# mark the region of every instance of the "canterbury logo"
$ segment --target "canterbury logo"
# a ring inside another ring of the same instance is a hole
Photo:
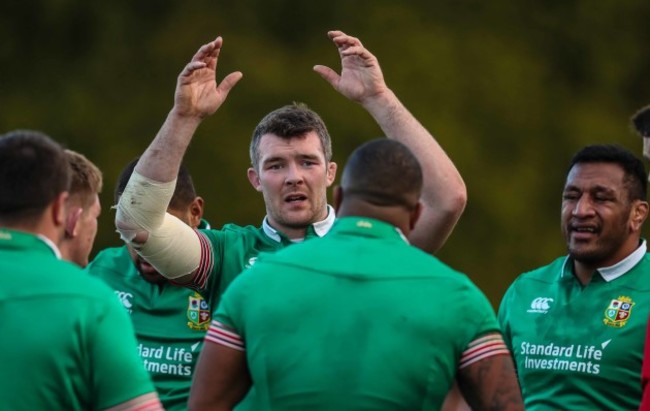
[[[526,312],[533,313],[547,313],[550,308],[550,303],[554,302],[553,298],[539,297],[534,299],[531,303],[531,308]]]
[[[121,291],[115,291],[116,296],[117,295],[121,302],[124,307],[128,310],[132,309],[132,304],[131,300],[134,296],[130,293]]]

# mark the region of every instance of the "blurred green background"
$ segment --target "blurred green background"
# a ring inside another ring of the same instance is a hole
[[[105,180],[99,233],[94,251],[121,243],[113,228],[112,191],[121,167],[144,150],[171,108],[176,76],[199,46],[221,34],[225,41],[219,65],[219,78],[236,69],[245,74],[220,110],[201,126],[185,158],[200,193],[207,201],[206,216],[216,228],[228,222],[259,225],[265,212],[261,196],[251,188],[246,178],[248,140],[255,125],[270,110],[293,101],[303,101],[322,115],[334,139],[335,160],[342,165],[352,148],[382,133],[362,108],[340,96],[311,69],[314,64],[326,64],[338,70],[338,54],[326,35],[328,29],[340,29],[358,37],[379,59],[389,86],[442,144],[456,164],[468,185],[469,203],[460,222],[439,257],[475,280],[496,306],[515,275],[551,261],[566,251],[559,229],[560,197],[568,160],[579,147],[592,143],[618,143],[641,154],[641,140],[630,130],[629,117],[650,100],[650,1],[631,0],[626,2],[573,0],[534,2],[496,1],[324,1],[246,0],[236,2],[216,1],[124,0],[89,2],[66,0],[3,1],[0,5],[0,132],[22,127],[44,131],[71,148],[83,153],[103,169]]]

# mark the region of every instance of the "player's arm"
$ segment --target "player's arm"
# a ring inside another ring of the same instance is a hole
[[[204,346],[200,354],[194,373],[189,402],[189,409],[193,411],[214,410],[230,410],[243,399],[252,384],[247,364],[244,344],[242,339],[230,328],[214,320],[206,337]]]
[[[123,307],[115,297],[114,292],[105,286],[105,290],[96,289],[96,301],[93,310],[88,310],[88,321],[85,352],[88,359],[93,389],[92,396],[94,403],[93,409],[114,410],[142,410],[150,411],[163,409],[153,385],[149,374],[144,367],[141,359],[137,351],[137,343],[131,320]]]
[[[523,410],[524,406],[511,355],[499,333],[490,333],[472,342],[462,356],[457,376],[458,385],[466,401],[473,410]]]
[[[441,411],[471,411],[460,390],[456,381],[453,385],[448,393],[445,399],[441,408]]]
[[[216,111],[225,100],[230,90],[243,77],[239,71],[227,75],[218,85],[216,81],[217,62],[223,41],[219,38],[202,46],[185,67],[178,77],[173,107],[155,138],[141,157],[117,207],[116,226],[123,240],[129,243],[163,275],[181,284],[189,283],[193,280],[202,260],[207,259],[200,254],[209,250],[202,250],[201,238],[190,228],[174,217],[165,213],[175,187],[175,180],[184,155],[195,132],[202,120]]]
[[[434,253],[442,247],[464,210],[467,199],[467,191],[463,180],[453,163],[435,139],[406,108],[386,85],[377,58],[363,46],[359,40],[340,31],[332,31],[328,34],[338,48],[342,67],[340,75],[330,68],[318,65],[313,68],[340,93],[350,99],[359,103],[372,115],[387,137],[403,142],[416,156],[422,167],[424,182],[421,200],[424,206],[422,214],[417,225],[408,237],[411,243],[427,252]]]

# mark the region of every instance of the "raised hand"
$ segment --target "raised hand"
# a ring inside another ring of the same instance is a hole
[[[320,65],[314,66],[314,70],[333,86],[335,90],[351,100],[364,104],[370,99],[384,93],[387,89],[377,58],[365,48],[359,40],[340,31],[331,31],[327,34],[337,47],[341,60],[341,71],[340,75],[334,70],[328,67]]]
[[[181,116],[203,118],[212,114],[218,109],[225,100],[229,92],[242,77],[242,73],[237,71],[229,74],[217,85],[216,72],[218,59],[224,40],[219,36],[215,40],[200,47],[192,59],[185,67],[178,77],[174,100],[174,111]]]

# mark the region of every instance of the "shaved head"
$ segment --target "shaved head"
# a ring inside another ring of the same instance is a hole
[[[396,141],[382,138],[370,141],[357,148],[348,159],[343,173],[341,186],[346,196],[356,198],[377,206],[403,206],[410,210],[416,206],[422,189],[423,180],[422,171],[419,163],[410,150],[404,145]]]

